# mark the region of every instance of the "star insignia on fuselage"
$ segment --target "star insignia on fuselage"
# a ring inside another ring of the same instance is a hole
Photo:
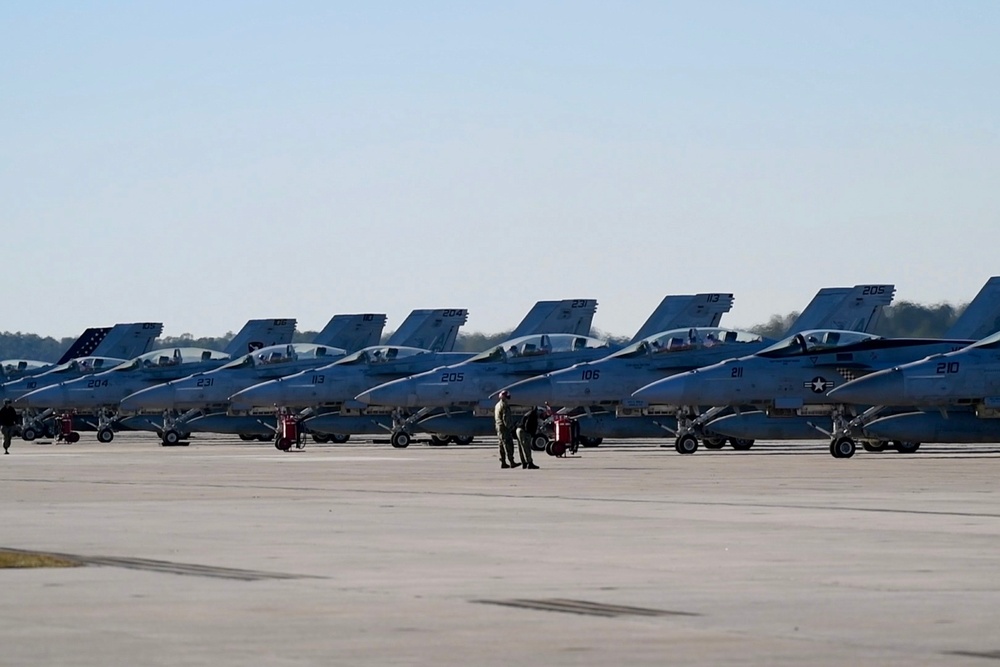
[[[803,387],[811,389],[811,391],[818,394],[825,393],[836,384],[832,381],[828,381],[821,376],[817,376],[810,381],[804,383]]]

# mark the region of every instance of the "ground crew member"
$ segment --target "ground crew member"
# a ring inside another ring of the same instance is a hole
[[[514,462],[511,415],[508,401],[510,394],[505,390],[500,392],[498,401],[495,407],[495,425],[499,443],[499,453],[502,469],[521,467],[520,464]]]
[[[0,432],[2,434],[4,454],[8,454],[12,436],[15,428],[19,420],[18,415],[11,403],[11,399],[8,398],[3,400],[3,406],[0,410]]]
[[[532,442],[538,430],[538,411],[536,407],[532,407],[530,411],[523,416],[516,431],[521,459],[525,469],[537,469],[540,467],[533,463],[532,456]]]

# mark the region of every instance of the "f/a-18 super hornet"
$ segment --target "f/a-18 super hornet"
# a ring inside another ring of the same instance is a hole
[[[391,339],[388,344],[362,350],[328,366],[260,384],[233,395],[231,410],[241,412],[255,412],[281,410],[299,412],[304,419],[306,427],[316,440],[344,442],[351,434],[383,434],[392,427],[391,410],[371,409],[353,399],[360,393],[378,384],[471,358],[472,354],[433,350],[398,344]],[[516,332],[570,332],[566,335],[581,335],[579,331],[589,331],[597,303],[594,299],[569,299],[560,301],[543,301],[535,305],[516,328]]]
[[[369,348],[378,344],[385,315],[336,316],[335,318],[357,318],[364,322],[376,317],[380,325],[363,338],[354,337],[347,339],[339,335],[318,336],[311,345],[289,345],[263,349],[247,357],[235,360],[218,369],[147,389],[125,398],[120,405],[122,410],[167,410],[162,426],[147,419],[147,426],[140,426],[141,416],[125,421],[128,426],[146,428],[154,424],[166,444],[174,444],[193,432],[236,433],[244,439],[271,439],[277,427],[275,415],[229,415],[230,396],[257,384],[322,367],[345,357],[347,353]],[[460,327],[468,320],[466,309],[445,309],[425,309],[413,311],[390,338],[396,346],[403,343],[429,345],[434,348],[453,348]],[[177,411],[186,411],[178,416],[174,416]]]
[[[572,416],[578,425],[580,442],[585,446],[597,445],[606,437],[631,438],[676,435],[678,420],[683,421],[685,412],[672,405],[659,405],[631,397],[633,391],[654,381],[729,358],[747,355],[762,349],[773,342],[751,332],[722,328],[715,322],[710,325],[662,331],[644,337],[605,358],[515,383],[505,387],[515,405],[548,405]],[[790,328],[796,332],[804,326],[825,326],[836,325],[869,329],[877,322],[882,308],[890,302],[894,289],[892,285],[859,285],[852,288],[838,287],[821,289]],[[706,447],[722,447],[726,438],[706,438]],[[737,439],[733,445],[739,449],[747,444]]]
[[[831,399],[853,405],[909,408],[903,412],[880,417],[863,426],[863,434],[877,443],[891,442],[897,449],[901,444],[912,452],[922,442],[971,443],[1000,443],[1000,331],[960,350],[933,356],[884,370],[853,380],[833,389],[829,394]]]
[[[97,429],[97,437],[102,442],[110,442],[114,437],[118,405],[123,398],[143,388],[221,366],[238,354],[242,354],[271,345],[290,343],[294,332],[296,320],[286,318],[250,320],[232,340],[223,352],[200,348],[186,347],[154,350],[122,363],[109,370],[41,388],[24,394],[14,403],[28,409],[48,409],[94,415],[97,423],[87,423]]]
[[[518,380],[536,376],[606,356],[613,350],[606,342],[584,336],[543,334],[511,339],[464,362],[380,385],[358,395],[357,400],[364,403],[411,411],[407,416],[397,415],[391,438],[393,446],[405,448],[415,430],[442,434],[470,436],[493,432],[491,394]],[[636,335],[684,322],[686,326],[717,324],[722,315],[731,309],[733,298],[728,292],[694,295],[672,295],[665,298],[642,326]]]
[[[706,432],[744,439],[792,439],[822,436],[829,438],[831,455],[840,458],[852,457],[856,447],[855,437],[882,410],[876,409],[857,414],[855,409],[827,396],[833,388],[846,381],[934,354],[949,352],[971,344],[973,340],[961,337],[993,326],[1000,314],[1000,280],[990,279],[959,319],[942,339],[860,337],[844,331],[813,331],[790,337],[755,355],[731,360],[653,383],[633,395],[638,398],[684,406],[717,406],[705,411],[690,408],[696,416],[685,423],[677,438],[678,452],[691,453],[697,449],[697,436]],[[725,406],[749,406],[753,409],[717,418]],[[820,426],[821,418],[830,419],[831,427]],[[898,448],[907,452],[912,446],[904,442]],[[884,447],[883,443],[867,443],[869,448]]]
[[[106,370],[147,351],[162,331],[162,323],[141,322],[137,323],[120,323],[112,327],[90,329],[68,349],[58,364],[45,366],[38,372],[0,385],[0,398],[15,399],[27,393],[44,387]],[[29,441],[39,436],[52,436],[54,427],[50,410],[40,411],[26,408],[22,412],[21,437]]]
[[[157,431],[165,445],[174,445],[193,431],[187,424],[197,417],[208,415],[226,415],[230,396],[240,390],[260,382],[324,365],[344,357],[347,353],[377,342],[386,321],[385,314],[336,314],[310,343],[289,343],[265,347],[234,359],[218,368],[152,386],[125,397],[118,406],[121,415],[131,415],[120,420],[125,428]],[[234,429],[239,425],[224,418],[223,423]]]
[[[123,359],[129,359],[148,351],[153,341],[162,332],[162,323],[121,323],[111,327],[92,327],[85,330],[71,345],[56,363],[42,361],[21,359],[9,359],[0,361],[0,382],[5,384],[44,373],[73,360],[89,357],[99,357]],[[14,398],[17,394],[3,392],[2,398]]]
[[[683,453],[696,452],[699,436],[709,433],[752,440],[760,438],[785,439],[825,436],[829,438],[831,455],[840,458],[852,457],[856,446],[853,436],[877,413],[870,411],[858,416],[854,409],[828,397],[827,393],[842,382],[932,354],[951,351],[971,344],[971,340],[953,337],[955,333],[973,331],[994,319],[1000,307],[997,288],[991,280],[975,299],[968,317],[962,316],[945,339],[888,339],[834,330],[813,330],[790,337],[754,355],[731,360],[652,383],[635,393],[636,398],[686,406],[694,416],[685,422],[677,437],[677,450]],[[751,409],[737,409],[736,414],[716,418],[727,406],[743,406]],[[828,418],[833,425],[824,429],[820,418]],[[704,411],[696,406],[717,406]]]

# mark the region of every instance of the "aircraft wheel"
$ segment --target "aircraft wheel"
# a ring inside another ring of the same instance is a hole
[[[80,435],[78,432],[72,431],[65,437],[66,442],[71,443],[77,443],[80,439]]]
[[[603,442],[603,438],[597,437],[593,438],[585,436],[580,436],[579,441],[582,446],[586,448],[597,447]]]
[[[436,446],[445,446],[450,442],[451,438],[447,436],[443,436],[436,434],[432,434],[430,440],[430,444]]]
[[[555,457],[560,457],[564,455],[567,447],[566,443],[552,441],[548,441],[545,447],[545,452],[549,455]]]
[[[399,431],[392,434],[390,441],[394,448],[404,448],[408,447],[411,441],[411,437],[407,432]]]
[[[711,436],[704,438],[702,443],[707,449],[716,450],[722,449],[726,442],[726,437]]]
[[[755,441],[753,439],[739,438],[730,438],[730,443],[733,449],[739,451],[746,451],[750,449],[753,445]]]
[[[836,458],[849,458],[853,456],[856,450],[856,444],[850,437],[841,437],[832,441],[830,447],[831,455]]]
[[[459,445],[468,445],[472,443],[475,437],[472,436],[452,436],[451,441]]]
[[[238,434],[238,437],[243,441],[253,441],[257,439],[257,436],[253,435],[251,435],[240,433],[242,434]]]
[[[547,445],[549,444],[549,440],[547,436],[543,434],[536,434],[531,442],[531,446],[534,451],[547,451]]]
[[[330,441],[337,444],[343,444],[349,441],[350,437],[350,434],[330,434]]]
[[[98,441],[105,444],[112,442],[114,438],[114,431],[110,428],[104,428],[98,431],[97,436]]]
[[[675,446],[676,451],[681,454],[693,454],[697,451],[699,443],[697,438],[692,434],[685,434],[680,436],[676,439]]]
[[[893,441],[891,444],[893,448],[900,453],[915,453],[920,447],[920,442],[904,441]]]
[[[38,436],[37,431],[32,427],[28,427],[23,430],[21,435],[22,439],[29,442],[35,440]]]
[[[162,446],[177,446],[181,439],[180,433],[172,428],[163,433],[162,438]]]
[[[330,442],[333,436],[317,433],[312,433],[311,436],[314,442],[321,444],[325,444]]]
[[[879,452],[884,451],[889,444],[885,441],[870,442],[866,441],[862,443],[863,450],[870,452]]]

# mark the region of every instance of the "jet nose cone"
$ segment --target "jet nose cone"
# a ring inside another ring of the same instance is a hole
[[[280,403],[282,398],[282,387],[279,380],[255,385],[235,393],[229,397],[232,410],[244,411],[259,407],[270,407]]]
[[[17,407],[26,408],[68,407],[66,399],[66,391],[61,384],[42,388],[25,394],[13,400],[13,402]]]
[[[365,404],[398,407],[409,407],[412,402],[410,394],[414,383],[404,380],[395,380],[369,389],[356,396],[355,400]]]
[[[686,373],[657,381],[643,387],[633,393],[633,397],[652,404],[681,405],[691,403],[690,390],[692,386],[691,378]]]
[[[905,388],[903,374],[900,370],[883,371],[853,380],[831,390],[828,395],[839,402],[849,404],[874,405],[891,405],[906,404]]]
[[[172,384],[168,383],[141,390],[125,397],[120,404],[120,409],[124,411],[132,411],[166,409],[173,406],[176,391]]]
[[[548,403],[561,405],[553,394],[551,377],[543,376],[521,381],[505,388],[510,394],[510,402],[516,405],[529,406],[538,406]],[[499,392],[495,392],[490,399],[497,399]]]

